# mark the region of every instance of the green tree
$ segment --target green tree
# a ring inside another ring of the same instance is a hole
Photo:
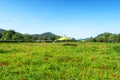
[[[106,32],[102,34],[101,34],[96,37],[96,41],[101,42],[109,42],[109,37],[114,34]]]
[[[49,40],[54,40],[52,41],[56,40],[56,36],[50,36]]]
[[[14,30],[7,30],[9,31],[5,31],[3,35],[4,40],[12,40],[12,36],[16,33]]]
[[[18,33],[16,33],[12,36],[12,40],[18,41],[22,40],[22,34]]]
[[[91,42],[96,42],[96,39],[92,37],[91,37],[87,40]]]
[[[103,36],[100,36],[96,38],[96,41],[99,42],[104,42],[105,41]]]
[[[31,41],[32,40],[32,36],[28,34],[24,34],[23,37],[25,41]]]
[[[117,35],[118,41],[119,43],[120,41],[120,34]]]
[[[1,32],[0,34],[0,41],[2,37],[3,36]]]
[[[32,41],[38,40],[40,38],[37,36],[32,36]]]
[[[48,40],[48,37],[45,35],[43,35],[39,37],[41,38],[39,39],[44,40]]]

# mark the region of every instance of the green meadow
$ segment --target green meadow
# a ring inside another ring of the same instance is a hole
[[[70,43],[69,41],[69,44],[75,44],[73,45],[63,45],[66,43],[0,43],[0,80],[120,80],[120,44],[118,43],[108,43],[82,42],[84,43],[77,42],[73,43],[75,42]]]

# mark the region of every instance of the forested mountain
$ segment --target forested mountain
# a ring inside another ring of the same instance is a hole
[[[31,36],[36,36],[37,37],[41,40],[55,40],[61,36],[59,36],[54,34],[50,32],[45,32],[47,33],[39,34],[35,34]]]
[[[94,38],[92,38],[92,37],[88,39],[88,41],[93,42],[120,42],[120,34],[115,34],[107,32],[100,34]]]
[[[0,29],[0,33],[1,31],[0,36],[0,40],[4,41],[2,40],[7,41],[5,40],[10,41],[29,41],[42,40],[52,40],[52,41],[57,39],[58,37],[59,39],[59,36],[54,34],[50,32],[48,32],[41,34],[32,34],[34,35],[26,34],[22,34],[13,30],[6,30]]]
[[[48,32],[41,34],[24,34],[17,32],[13,30],[8,30],[0,29],[0,41],[37,41],[35,40],[44,41],[42,40],[47,41],[53,41],[58,39],[59,38],[61,37],[50,32]],[[120,42],[120,34],[115,34],[107,32],[100,34],[97,36],[93,38],[94,37],[84,39],[84,41],[92,42]],[[79,41],[83,41],[82,39]]]

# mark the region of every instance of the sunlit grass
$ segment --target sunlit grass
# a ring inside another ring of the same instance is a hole
[[[78,46],[66,46],[62,45],[65,43],[14,43],[16,44],[10,43],[0,43],[0,80],[103,80],[119,80],[120,78],[120,51],[119,53],[120,48],[120,44],[106,43],[91,43],[87,42],[85,43],[73,43],[77,45]]]

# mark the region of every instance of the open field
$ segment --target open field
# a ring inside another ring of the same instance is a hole
[[[114,43],[93,43],[88,42],[84,43],[74,43],[78,46],[67,45],[62,45],[65,43],[0,43],[0,80],[120,80],[120,44]]]

